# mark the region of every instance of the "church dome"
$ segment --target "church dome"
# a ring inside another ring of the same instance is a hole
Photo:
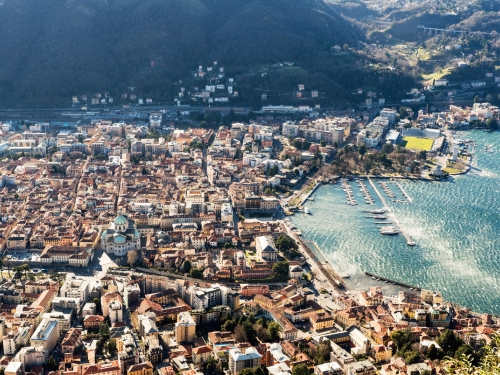
[[[126,225],[128,221],[126,217],[121,214],[121,210],[118,214],[118,215],[114,220],[114,224],[117,225]]]
[[[126,242],[126,240],[125,236],[121,235],[116,235],[114,238],[114,243],[122,244]]]

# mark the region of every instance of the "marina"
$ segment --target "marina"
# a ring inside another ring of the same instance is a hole
[[[498,207],[500,200],[500,174],[498,166],[500,155],[496,150],[492,153],[479,153],[475,160],[475,168],[468,173],[443,182],[417,181],[409,179],[385,179],[399,200],[406,200],[396,183],[400,185],[411,201],[406,204],[394,202],[379,188],[386,206],[366,178],[362,180],[375,201],[375,206],[365,205],[351,206],[346,210],[346,196],[339,179],[337,184],[326,184],[315,192],[315,201],[306,204],[314,215],[295,215],[289,219],[303,231],[304,239],[316,242],[336,272],[351,275],[345,282],[350,290],[366,290],[375,281],[365,275],[365,270],[392,280],[399,280],[404,283],[442,292],[445,298],[480,312],[496,312],[500,307],[500,250],[498,232],[500,228],[499,211],[491,208]],[[464,139],[471,138],[479,151],[486,144],[500,144],[500,132],[470,131]],[[403,235],[389,236],[379,234],[380,226],[392,226],[403,229],[417,245],[414,249]],[[382,287],[391,295],[401,289],[390,282],[382,282]],[[363,198],[360,188],[353,188],[353,196],[359,203]],[[384,215],[389,219],[380,222],[366,216]],[[380,179],[369,177],[377,187]],[[477,191],[488,191],[488,194],[478,194]]]
[[[375,204],[375,200],[372,197],[367,188],[363,180],[360,180],[356,179],[356,181],[358,184],[360,188],[364,198],[366,204],[373,205]]]
[[[342,179],[342,188],[346,194],[347,204],[352,206],[357,205],[357,202],[355,198],[354,197],[352,189],[349,184],[348,181],[348,179]]]

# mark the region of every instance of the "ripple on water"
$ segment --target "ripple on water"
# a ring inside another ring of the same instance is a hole
[[[497,234],[500,230],[499,206],[500,198],[499,184],[500,176],[497,172],[500,159],[500,151],[493,153],[478,153],[476,162],[479,170],[444,183],[413,182],[401,181],[401,185],[413,200],[413,204],[399,204],[388,201],[401,225],[418,243],[417,247],[411,248],[407,246],[403,236],[383,236],[378,233],[377,225],[362,212],[376,207],[365,205],[359,188],[354,182],[350,183],[359,206],[348,206],[345,202],[345,195],[339,184],[323,186],[314,194],[316,199],[307,203],[313,214],[309,216],[298,214],[291,219],[303,232],[303,238],[314,240],[337,270],[351,275],[350,286],[357,289],[365,289],[372,280],[363,275],[363,271],[370,271],[376,274],[411,284],[441,291],[445,298],[480,311],[499,313],[500,307],[500,242]],[[466,136],[475,140],[479,151],[486,144],[500,144],[500,133],[472,132]],[[377,201],[377,208],[382,205],[372,188],[368,187],[372,195]],[[392,192],[398,192],[397,187],[391,188]]]

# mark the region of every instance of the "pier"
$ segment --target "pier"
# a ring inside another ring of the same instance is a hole
[[[398,181],[394,181],[395,183],[398,187],[402,193],[404,197],[408,200],[408,202],[412,203],[413,202],[409,195],[406,192],[399,183]]]
[[[417,291],[420,291],[422,288],[408,284],[400,282],[386,278],[379,276],[369,272],[365,271],[364,273],[368,276],[384,282],[386,281],[396,285],[411,289],[413,289]]]
[[[394,221],[405,238],[407,242],[407,245],[411,246],[415,246],[417,244],[412,239],[409,234],[406,233],[401,226],[395,215],[393,215],[394,217],[393,216]],[[387,204],[384,198],[370,178],[370,177],[367,178],[374,190],[381,200],[384,206],[388,212],[393,212]]]

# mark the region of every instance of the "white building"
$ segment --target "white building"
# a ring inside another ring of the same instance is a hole
[[[295,124],[294,124],[290,121],[286,121],[288,122],[283,123],[282,130],[282,134],[283,136],[292,137],[297,137],[298,135],[299,129],[299,125]]]
[[[85,304],[82,310],[82,316],[84,317],[90,315],[95,315],[96,313],[96,306],[94,303],[90,302],[89,302]]]
[[[289,277],[292,279],[298,279],[300,280],[302,278],[303,270],[301,266],[299,265],[291,265],[293,266],[289,266]]]
[[[66,311],[53,311],[49,313],[46,313],[42,315],[42,319],[53,320],[57,320],[59,323],[59,328],[60,332],[64,332],[69,330],[71,327],[71,325],[72,309],[68,308],[67,307]]]
[[[396,122],[397,118],[397,114],[396,110],[394,110],[385,108],[380,111],[380,116],[389,119],[389,125],[392,125]]]
[[[331,362],[329,363],[325,363],[314,367],[314,374],[317,375],[343,375],[344,373],[342,367],[336,362]]]
[[[51,352],[55,347],[60,336],[59,326],[59,322],[57,320],[53,320],[43,319],[35,331],[30,340],[32,346],[37,347],[42,347]]]
[[[22,363],[23,367],[26,371],[34,366],[39,366],[44,365],[49,355],[49,353],[46,349],[42,347],[37,347],[31,346],[29,347],[25,347],[21,349],[17,355],[15,356],[14,360]]]
[[[232,375],[236,375],[245,368],[255,368],[261,366],[262,357],[254,347],[250,347],[245,349],[240,349],[238,348],[229,350],[229,360],[228,362],[229,366],[229,370]]]
[[[64,297],[56,297],[52,300],[51,304],[53,309],[64,308],[71,308],[75,314],[79,312],[81,307],[81,302],[80,298]]]
[[[102,315],[105,317],[109,317],[111,324],[119,321],[123,321],[123,302],[122,298],[120,294],[116,292],[109,292],[102,296],[101,299]]]
[[[277,261],[277,257],[278,253],[275,247],[274,241],[271,236],[259,236],[255,237],[256,249],[257,253],[257,257],[259,261],[273,262]]]
[[[233,211],[230,203],[223,203],[221,206],[221,220],[223,223],[227,223],[232,226],[233,226],[234,222],[233,221]]]
[[[29,327],[20,327],[12,330],[6,334],[3,338],[3,347],[5,355],[11,355],[15,353],[20,345],[23,345],[27,343],[29,339],[29,334],[30,330]]]
[[[23,374],[22,364],[21,362],[11,361],[7,366],[4,371],[4,374],[7,375],[19,375]]]
[[[76,298],[81,300],[79,301],[86,301],[88,298],[90,290],[90,282],[86,279],[75,276],[76,275],[72,273],[67,273],[65,282],[61,288],[60,293],[61,297]]]
[[[139,249],[140,247],[140,234],[136,228],[135,222],[131,220],[120,212],[119,211],[118,215],[110,225],[108,229],[101,234],[101,242],[103,250],[110,254],[114,254],[118,256],[126,255],[129,251]]]

